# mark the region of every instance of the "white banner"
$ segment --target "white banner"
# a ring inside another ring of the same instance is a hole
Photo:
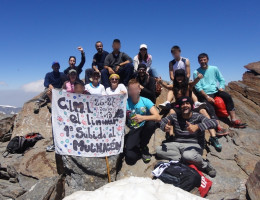
[[[101,157],[115,155],[123,152],[124,133],[126,110],[126,95],[122,94],[105,96],[97,95],[87,95],[70,93],[60,90],[53,89],[52,92],[52,121],[54,140],[56,153],[63,155],[70,155],[88,157]]]

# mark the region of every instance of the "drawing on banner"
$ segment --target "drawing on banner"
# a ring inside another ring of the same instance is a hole
[[[53,89],[52,110],[52,119],[55,148],[56,153],[63,155],[70,155],[88,157],[101,157],[115,155],[121,153],[123,150],[124,132],[126,107],[126,95],[122,94],[105,96],[97,95],[88,95],[69,93],[61,90],[57,90]]]

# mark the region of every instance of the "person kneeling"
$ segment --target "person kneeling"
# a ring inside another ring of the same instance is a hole
[[[197,168],[206,173],[211,177],[216,177],[216,170],[210,165],[208,161],[203,160],[202,156],[204,143],[204,138],[205,130],[209,129],[213,129],[217,127],[217,121],[213,119],[209,119],[201,114],[192,111],[192,101],[190,97],[181,97],[178,101],[179,106],[181,110],[181,114],[172,114],[161,120],[161,130],[168,132],[171,128],[172,125],[175,135],[172,142],[163,143],[161,146],[156,149],[156,153],[159,158],[177,161],[182,161],[189,164],[194,164]]]
[[[156,127],[156,121],[160,121],[160,116],[151,100],[140,96],[141,91],[139,82],[134,79],[131,79],[128,84],[128,93],[129,97],[127,101],[127,126],[131,129],[126,136],[125,145],[125,160],[128,165],[134,165],[141,157],[145,163],[149,162],[151,160],[151,156],[149,150],[147,146],[149,142],[151,137],[155,131]]]

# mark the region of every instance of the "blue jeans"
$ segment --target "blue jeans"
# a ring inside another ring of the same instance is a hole
[[[133,76],[134,71],[134,67],[132,63],[129,63],[120,68],[118,72],[117,73],[120,77],[120,83],[122,83],[126,86],[127,86],[129,81]],[[110,75],[107,69],[103,69],[101,72],[101,79],[102,83],[106,89],[107,88],[110,87],[110,83],[109,78]]]

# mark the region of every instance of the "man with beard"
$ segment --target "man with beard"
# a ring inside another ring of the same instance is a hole
[[[78,49],[81,53],[81,61],[79,65],[77,66],[75,66],[76,62],[76,57],[74,56],[70,56],[69,59],[69,66],[68,68],[64,70],[64,74],[68,75],[68,74],[71,69],[75,69],[77,72],[77,76],[78,76],[77,78],[79,79],[79,76],[82,71],[82,69],[85,63],[85,53],[82,47],[78,47]]]
[[[216,171],[209,163],[209,161],[203,160],[202,156],[204,143],[204,138],[205,130],[209,129],[213,129],[217,127],[217,121],[208,118],[198,113],[192,112],[192,105],[193,103],[190,97],[186,96],[187,97],[182,97],[178,100],[178,104],[180,108],[180,114],[172,114],[161,120],[161,128],[163,131],[170,132],[171,125],[173,127],[175,136],[171,142],[164,143],[159,147],[157,148],[156,153],[159,158],[177,161],[183,161],[184,163],[196,165],[199,169],[206,173],[211,177],[216,177]]]
[[[88,69],[86,69],[85,74],[85,84],[89,84],[90,82],[89,77],[90,79],[94,71],[101,73],[101,72],[104,68],[104,62],[106,57],[109,53],[107,51],[103,50],[103,43],[101,41],[97,41],[95,45],[97,52],[93,57],[92,66],[92,68]]]
[[[154,78],[150,76],[146,73],[147,69],[147,66],[144,64],[140,64],[138,65],[137,74],[138,72],[136,80],[140,83],[140,87],[141,91],[140,96],[150,99],[154,104],[156,100],[156,92],[155,94],[156,88],[156,82]]]

